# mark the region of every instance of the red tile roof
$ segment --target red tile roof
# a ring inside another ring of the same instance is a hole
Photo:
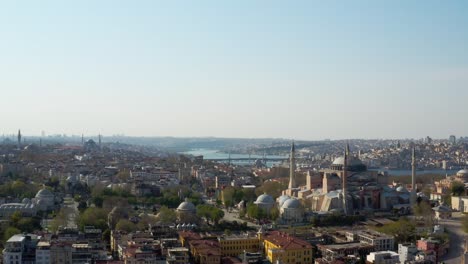
[[[274,244],[283,249],[312,249],[312,248],[311,244],[306,241],[290,235],[289,234],[278,231],[269,231],[264,237],[264,239]]]

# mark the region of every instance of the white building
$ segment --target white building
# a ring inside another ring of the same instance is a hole
[[[42,241],[40,242],[39,242],[36,248],[36,264],[47,264],[51,263],[51,259],[50,244],[49,242]]]
[[[358,241],[365,244],[372,245],[373,245],[376,251],[390,251],[394,249],[394,237],[370,230],[361,230],[357,231],[353,234],[346,234],[347,237],[355,237],[357,241]],[[348,233],[352,233],[354,232],[350,232]]]
[[[382,251],[378,252],[371,252],[367,257],[367,262],[369,262],[375,264],[396,264],[400,262],[398,253],[391,251]]]
[[[461,197],[456,196],[452,196],[451,200],[451,204],[452,210],[458,211],[464,213],[468,213],[468,196],[459,196]]]
[[[415,244],[400,244],[398,245],[398,249],[399,259],[400,263],[405,263],[408,261],[412,261],[414,260],[416,255],[418,252],[418,250]]]
[[[22,216],[35,216],[37,212],[35,204],[34,204],[30,202],[28,203],[12,203],[4,204],[0,205],[0,217],[3,218],[8,218],[16,212],[20,212]]]
[[[13,236],[6,242],[5,247],[3,251],[3,264],[15,264],[30,263],[34,263],[36,259],[30,259],[31,256],[25,253],[36,247],[36,245],[40,238],[36,235],[30,234],[25,235],[21,234],[18,234]]]

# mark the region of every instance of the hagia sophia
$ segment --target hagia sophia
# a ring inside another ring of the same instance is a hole
[[[333,212],[348,214],[359,214],[367,212],[396,210],[403,214],[410,213],[412,205],[417,197],[416,190],[408,190],[403,186],[395,186],[389,185],[388,174],[367,170],[367,166],[357,157],[351,154],[348,145],[344,152],[344,156],[336,158],[329,168],[314,172],[309,172],[306,176],[306,185],[297,187],[295,171],[295,147],[293,142],[291,149],[289,185],[287,189],[283,191],[283,195],[278,198],[275,203],[271,195],[265,194],[258,197],[255,203],[263,209],[268,210],[276,205],[280,212],[279,223],[291,224],[304,221],[304,211],[311,211],[320,213]],[[413,149],[413,180],[415,177],[415,153]]]

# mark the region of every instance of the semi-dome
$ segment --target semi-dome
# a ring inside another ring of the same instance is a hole
[[[274,204],[274,199],[269,195],[265,193],[265,194],[260,195],[255,202],[255,204]]]
[[[284,209],[296,209],[300,208],[301,204],[300,204],[299,200],[293,198],[289,198],[291,199],[286,200],[283,204],[281,208]]]
[[[192,203],[187,199],[179,205],[177,209],[177,211],[189,211],[194,212],[196,209],[195,205]]]
[[[356,157],[352,156],[349,156],[347,160],[347,170],[350,171],[358,172],[362,171],[366,171],[367,169],[366,165],[364,165],[362,161]],[[336,158],[333,162],[330,169],[337,170],[343,170],[344,162],[344,157],[343,156]]]
[[[49,191],[50,190],[44,188],[44,189],[39,190],[35,197],[38,198],[47,198],[55,196]]]
[[[278,204],[280,208],[284,203],[286,200],[290,199],[290,197],[286,195],[283,195],[278,198]]]
[[[27,204],[31,203],[31,200],[28,198],[24,198],[22,201],[23,204]]]

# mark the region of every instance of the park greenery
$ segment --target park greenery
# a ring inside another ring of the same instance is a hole
[[[394,236],[396,243],[415,242],[417,238],[416,233],[416,226],[415,222],[410,220],[406,218],[402,218],[397,221],[392,223],[387,224],[381,227],[377,227],[376,230],[383,233]]]
[[[214,223],[216,225],[218,224],[220,220],[224,217],[224,211],[216,207],[211,205],[201,204],[202,205],[198,205],[196,209],[198,217],[203,218],[209,223],[210,222]]]
[[[30,198],[34,197],[41,187],[39,184],[33,184],[26,182],[22,180],[13,180],[15,181],[10,181],[0,185],[0,197],[12,197],[21,199],[26,198]]]

